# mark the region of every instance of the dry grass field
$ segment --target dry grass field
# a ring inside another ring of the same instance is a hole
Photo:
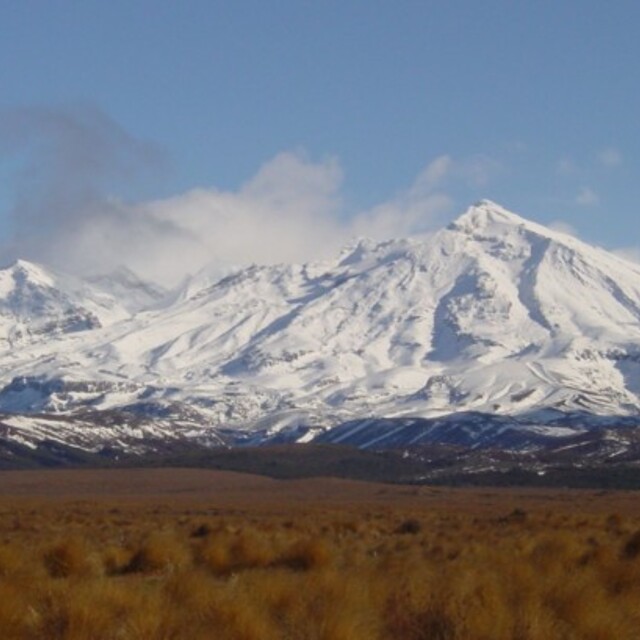
[[[202,470],[134,470],[5,472],[0,474],[0,639],[167,640],[231,639],[254,640],[384,640],[453,639],[475,640],[632,639],[640,637],[640,493],[564,490],[455,489],[397,486],[329,479],[279,481],[255,476]]]

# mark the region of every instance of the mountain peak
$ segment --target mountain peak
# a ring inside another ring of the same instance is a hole
[[[484,199],[476,203],[467,209],[467,211],[451,223],[450,228],[465,231],[471,231],[475,229],[485,229],[492,226],[497,225],[530,226],[536,224],[506,209],[500,205],[492,201]]]
[[[17,259],[7,267],[0,269],[0,289],[3,291],[11,290],[16,284],[28,282],[41,286],[50,287],[54,284],[52,274],[45,268],[38,264],[21,259]]]

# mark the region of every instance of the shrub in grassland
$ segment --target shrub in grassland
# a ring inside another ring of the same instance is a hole
[[[102,563],[106,574],[110,576],[120,575],[128,570],[132,560],[132,552],[124,547],[116,545],[107,545],[101,552]]]
[[[634,598],[640,601],[640,559],[629,559],[625,555],[619,556],[611,553],[597,565],[599,581],[613,598],[617,601],[625,597]]]
[[[328,566],[332,560],[332,554],[330,549],[326,542],[319,538],[309,538],[300,540],[293,544],[289,549],[285,551],[279,562],[290,569],[304,571],[322,568]]]
[[[555,531],[534,539],[530,556],[530,560],[542,574],[559,573],[564,573],[579,563],[587,548],[572,531]]]
[[[213,536],[206,539],[204,543],[197,549],[196,556],[196,562],[201,566],[209,570],[215,574],[223,575],[230,573],[234,567],[234,563],[230,549],[231,545],[229,541],[226,537],[218,536]]]
[[[232,533],[221,532],[207,537],[203,543],[196,550],[196,560],[215,574],[226,575],[252,569],[280,566],[295,570],[304,571],[326,566],[332,561],[332,554],[328,544],[320,538],[306,538],[293,541],[262,534],[249,530]]]
[[[245,570],[268,566],[272,563],[277,553],[273,540],[252,530],[242,531],[221,531],[207,536],[197,548],[196,553],[197,561],[215,574],[224,575]]]
[[[260,534],[252,530],[238,532],[231,545],[230,552],[233,565],[241,569],[247,569],[267,566],[272,563],[276,552],[273,541],[264,534]]]
[[[640,554],[640,529],[631,535],[625,542],[622,550],[622,554],[625,559],[630,560],[636,559]]]
[[[605,521],[605,526],[608,531],[619,535],[621,533],[623,526],[623,519],[619,514],[615,513],[608,516]]]
[[[201,538],[206,537],[212,534],[213,530],[211,526],[207,523],[201,523],[193,528],[190,535],[194,538]]]
[[[84,576],[99,575],[101,571],[101,564],[98,556],[85,539],[79,536],[73,536],[59,541],[45,550],[43,557],[44,566],[51,577],[58,578],[80,577]]]
[[[158,531],[150,534],[133,554],[129,563],[123,571],[127,573],[169,573],[186,568],[191,562],[191,552],[184,542],[171,532]]]
[[[403,521],[396,529],[395,533],[402,534],[415,534],[419,533],[422,529],[422,525],[418,519],[412,518]]]

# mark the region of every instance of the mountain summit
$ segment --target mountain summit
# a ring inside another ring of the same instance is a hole
[[[119,414],[120,431],[142,416],[153,416],[155,437],[175,437],[182,427],[198,437],[216,440],[222,432],[247,441],[332,439],[369,446],[418,442],[430,432],[424,424],[472,415],[490,416],[510,424],[546,429],[562,416],[582,416],[582,425],[632,419],[640,414],[640,267],[562,233],[527,220],[489,201],[480,201],[445,228],[427,237],[358,243],[333,262],[302,265],[253,266],[202,287],[186,284],[182,293],[143,311],[115,322],[98,324],[51,341],[40,341],[19,352],[10,348],[0,359],[0,374],[6,389],[0,392],[0,411],[29,415],[56,412],[67,416]],[[52,295],[54,286],[43,282],[21,291],[22,297]],[[14,308],[21,307],[8,283],[12,277],[0,272],[0,285]],[[463,424],[470,437],[482,437],[484,428],[468,420]],[[407,436],[391,436],[399,421],[414,425]],[[50,305],[34,306],[30,318],[49,315]],[[389,429],[372,428],[373,421],[391,420]],[[102,429],[101,447],[110,433]]]
[[[472,206],[463,214],[450,224],[450,228],[455,229],[460,229],[485,228],[490,225],[501,224],[516,226],[531,226],[544,228],[504,208],[495,202],[486,199],[478,202]]]

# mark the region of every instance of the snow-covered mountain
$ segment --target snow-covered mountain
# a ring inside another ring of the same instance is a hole
[[[320,439],[369,446],[401,446],[439,440],[495,443],[506,439],[526,447],[543,437],[560,437],[607,426],[640,424],[640,266],[520,217],[484,200],[435,235],[377,243],[365,239],[352,245],[333,262],[300,265],[251,266],[213,283],[208,278],[195,278],[162,304],[154,293],[115,304],[116,287],[98,281],[75,288],[24,262],[0,274],[3,333],[6,347],[0,355],[0,412],[8,413],[9,435],[32,443],[42,438],[29,425],[36,414],[56,414],[68,421],[82,415],[82,437],[73,441],[79,446],[96,449],[112,438],[126,448],[135,439],[140,424],[152,424],[157,437],[191,437],[208,442]],[[99,438],[86,426],[92,419],[101,425]],[[25,333],[47,339],[11,340]],[[55,330],[42,332],[54,318]]]
[[[19,260],[10,266],[0,270],[0,352],[9,352],[9,356],[13,355],[18,349],[33,343],[50,342],[71,333],[99,328],[123,319],[129,315],[114,297],[102,292],[75,278],[54,273],[39,265]]]

